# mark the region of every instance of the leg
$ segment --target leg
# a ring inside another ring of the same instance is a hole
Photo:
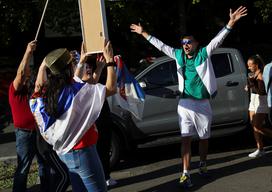
[[[205,177],[209,176],[208,175],[208,172],[206,163],[208,151],[208,139],[200,139],[199,144],[199,153],[200,157],[199,170],[199,174]]]
[[[82,184],[83,183],[87,191],[107,191],[104,173],[103,172],[103,168],[97,153],[95,145],[92,145],[92,146],[70,152],[63,155],[60,155],[60,157],[67,166],[69,170],[71,177],[71,181],[73,188],[82,188]],[[76,174],[80,176],[81,180],[82,180],[82,183],[75,182],[76,176]],[[79,190],[74,190],[77,191]]]
[[[267,114],[263,113],[258,113],[256,114],[254,119],[256,124],[258,124],[254,127],[254,131],[255,131],[262,135],[263,136],[265,136],[272,137],[272,129],[270,128],[264,127],[263,125],[263,121],[264,123],[266,116],[267,118]],[[270,115],[269,113],[268,115]]]
[[[257,149],[262,150],[263,150],[263,143],[262,134],[260,132],[263,123],[265,118],[265,114],[257,113],[256,112],[253,116],[252,121],[252,125],[254,132],[254,137],[257,145]]]
[[[19,129],[15,128],[16,142],[17,162],[17,167],[15,172],[13,186],[13,192],[18,192],[16,191],[22,192],[26,191],[27,182],[27,178],[31,164],[35,154],[35,132],[31,132],[23,131]]]
[[[193,186],[192,182],[191,181],[189,171],[190,167],[191,153],[191,136],[186,136],[188,137],[182,137],[182,153],[183,169],[183,173],[180,178],[179,180],[179,184],[186,188],[189,188]]]
[[[105,179],[108,180],[110,179],[110,151],[111,143],[112,131],[113,123],[109,123],[112,122],[110,119],[106,119],[102,118],[98,117],[100,118],[96,121],[97,128],[99,133],[99,138],[97,144],[97,151],[101,160],[101,164],[102,163],[105,176]]]
[[[248,156],[252,158],[259,157],[265,154],[264,150],[263,149],[263,140],[262,138],[263,136],[260,130],[261,130],[263,123],[265,119],[265,114],[257,113],[251,112],[250,110],[250,117],[252,124],[254,136],[256,142],[257,148],[257,150],[252,153],[251,152]]]
[[[51,172],[50,177],[51,175],[50,182],[50,191],[55,192],[65,192],[67,189],[70,183],[70,181],[68,169],[66,165],[60,160],[55,151],[52,150],[51,153],[49,153],[45,154],[47,161],[50,166],[53,170],[54,173]]]
[[[40,180],[40,191],[43,192],[47,192],[51,190],[49,190],[50,184],[49,185],[50,174],[50,168],[46,161],[46,159],[42,158],[42,157],[36,150],[36,154],[38,165],[38,173]]]
[[[199,144],[199,149],[200,161],[205,162],[207,160],[208,148],[208,139],[200,139]]]
[[[182,155],[183,167],[183,171],[189,171],[190,167],[191,153],[191,137],[183,137],[182,140]]]
[[[41,188],[45,190],[43,191],[56,192],[65,192],[68,187],[70,182],[69,177],[68,169],[65,164],[61,161],[51,145],[48,144],[42,137],[38,131],[37,136],[37,144],[38,152],[37,156],[40,157],[41,160],[46,167],[45,172],[43,179],[43,182],[41,182]]]

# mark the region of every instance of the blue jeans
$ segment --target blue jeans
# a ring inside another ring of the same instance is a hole
[[[74,150],[65,154],[61,155],[59,155],[60,159],[66,164],[69,170],[69,173],[72,186],[72,190],[78,192],[88,191],[89,192],[103,192],[107,191],[107,189],[104,175],[103,168],[97,152],[95,144],[90,146],[79,150]]]
[[[36,142],[36,132],[34,131],[27,131],[20,129],[16,128],[15,130],[16,142],[17,162],[17,166],[14,177],[13,186],[13,192],[22,192],[26,191],[27,179],[27,178],[32,161],[34,157],[37,153]],[[37,159],[39,166],[39,175],[40,177],[44,177],[44,171],[46,167],[43,165],[41,157],[37,154]]]

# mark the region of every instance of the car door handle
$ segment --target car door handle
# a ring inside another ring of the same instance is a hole
[[[181,95],[180,91],[176,90],[177,91],[172,91],[168,93],[165,93],[161,96],[164,98],[176,98],[176,97]]]
[[[174,91],[172,91],[172,94],[175,96],[180,96],[181,94],[182,93],[178,90]]]
[[[234,86],[240,85],[239,84],[239,82],[233,81],[227,81],[227,83],[225,85],[229,87]]]

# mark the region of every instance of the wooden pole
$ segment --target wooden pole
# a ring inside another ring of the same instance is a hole
[[[36,33],[35,40],[37,40],[41,26],[44,18],[45,12],[46,11],[49,0],[47,0],[45,6],[43,10],[42,17],[41,17],[39,25]]]

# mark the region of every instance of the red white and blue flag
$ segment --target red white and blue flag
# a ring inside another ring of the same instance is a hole
[[[56,118],[49,116],[45,109],[44,98],[34,95],[30,100],[30,107],[33,114],[35,118],[42,136],[48,143],[52,145],[54,150],[59,154],[64,154],[71,150],[80,140],[83,136],[95,122],[99,115],[105,99],[105,93],[106,89],[104,85],[100,84],[91,85],[87,83],[83,83],[79,78],[75,77],[75,82],[71,85],[66,87],[61,91],[58,102],[58,117]]]
[[[127,68],[122,60],[120,55],[118,55],[114,57],[115,62],[117,66],[116,68],[117,80],[117,92],[118,93],[113,96],[113,103],[114,105],[118,105],[122,108],[131,112],[137,119],[141,120],[142,118],[143,111],[144,107],[145,94],[144,92],[137,81],[129,72]]]

